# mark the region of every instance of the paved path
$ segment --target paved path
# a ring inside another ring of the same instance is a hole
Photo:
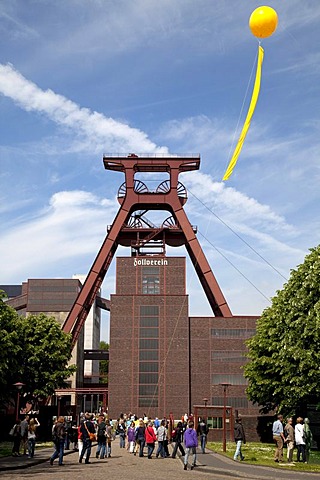
[[[26,457],[8,457],[0,459],[0,474],[1,480],[9,480],[35,478],[39,480],[82,480],[87,479],[104,480],[110,476],[114,478],[120,476],[120,480],[127,478],[134,480],[148,479],[157,480],[169,479],[180,480],[187,478],[221,480],[234,480],[243,478],[249,480],[312,480],[319,479],[319,474],[293,472],[286,467],[273,468],[248,465],[244,462],[237,462],[216,453],[198,454],[198,466],[193,470],[184,471],[181,459],[177,458],[158,459],[154,458],[150,460],[146,457],[141,458],[129,454],[127,450],[119,448],[118,439],[112,444],[112,458],[101,460],[95,458],[96,447],[92,448],[91,464],[78,464],[78,452],[67,451],[64,460],[64,466],[59,467],[56,459],[52,467],[48,461],[54,449],[43,449],[37,451],[33,460]]]

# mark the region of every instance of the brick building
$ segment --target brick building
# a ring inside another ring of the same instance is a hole
[[[248,316],[218,317],[190,317],[186,284],[186,257],[157,256],[116,257],[116,288],[110,302],[110,360],[109,365],[108,408],[110,418],[116,418],[122,412],[132,412],[139,416],[145,414],[152,417],[173,414],[174,418],[179,418],[185,413],[196,412],[198,416],[206,416],[210,428],[210,439],[222,440],[224,404],[227,408],[228,438],[232,439],[232,426],[235,415],[242,414],[248,436],[252,440],[263,437],[265,417],[259,416],[258,408],[249,402],[245,393],[246,383],[242,368],[246,361],[246,350],[245,341],[255,333],[257,317]],[[8,286],[0,287],[8,292],[10,305],[25,315],[42,312],[55,317],[59,323],[63,323],[81,287],[79,279],[31,279],[19,286]],[[97,345],[85,345],[85,336],[97,341],[100,324],[99,308],[94,308],[94,318],[89,317],[75,347],[71,362],[78,365],[77,373],[70,380],[70,391],[58,391],[65,405],[75,405],[77,413],[85,409],[90,410],[92,401],[95,409],[100,399],[84,388],[88,386],[84,364],[84,352],[86,348],[97,348]],[[84,332],[89,329],[89,335]]]
[[[246,351],[245,340],[254,334],[257,317],[247,316],[235,316],[231,318],[211,317],[189,317],[188,308],[188,296],[186,292],[186,261],[184,257],[136,257],[118,257],[116,261],[116,293],[111,296],[110,325],[109,413],[111,418],[115,418],[122,412],[132,412],[139,416],[147,415],[152,417],[173,414],[174,418],[179,418],[186,412],[192,412],[197,404],[199,414],[207,417],[211,430],[211,438],[220,438],[221,434],[224,400],[228,407],[230,428],[235,414],[240,414],[247,419],[251,438],[257,437],[256,432],[258,409],[249,402],[245,393],[246,381],[243,375],[242,367],[246,361]],[[225,399],[224,384],[228,384]]]

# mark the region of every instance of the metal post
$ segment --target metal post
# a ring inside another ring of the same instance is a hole
[[[20,382],[18,382],[13,385],[17,388],[17,393],[16,410],[16,422],[18,422],[19,418],[19,412],[20,396],[20,392],[22,388],[25,384]]]
[[[223,415],[223,452],[226,452],[226,407],[227,391],[227,387],[231,384],[227,383],[223,383],[219,384],[222,385],[224,389],[224,396]]]

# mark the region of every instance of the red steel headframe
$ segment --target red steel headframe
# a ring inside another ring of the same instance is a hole
[[[126,225],[132,213],[140,209],[153,210],[168,210],[181,230],[182,242],[185,246],[193,264],[205,293],[215,316],[232,317],[231,311],[224,297],[183,208],[186,198],[178,194],[182,184],[178,181],[179,173],[199,169],[200,161],[200,156],[176,156],[146,155],[138,156],[134,154],[126,156],[104,155],[103,160],[105,169],[119,171],[125,173],[125,182],[121,187],[121,193],[118,197],[120,208],[94,262],[62,328],[66,332],[72,332],[73,345],[76,343],[85,321],[117,249],[123,229]],[[167,172],[170,178],[170,182],[164,182],[165,187],[153,192],[139,188],[134,178],[136,172]]]

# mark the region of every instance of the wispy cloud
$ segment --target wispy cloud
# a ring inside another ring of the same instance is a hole
[[[37,85],[23,77],[12,65],[0,65],[0,93],[10,98],[18,105],[26,111],[31,111],[46,115],[52,121],[59,125],[71,130],[74,134],[86,137],[82,141],[83,148],[100,149],[109,150],[113,152],[126,152],[131,151],[164,153],[168,149],[164,147],[159,147],[149,139],[146,133],[110,118],[107,118],[102,114],[80,106],[61,95],[57,94],[50,89],[45,91],[40,89]]]
[[[2,272],[6,272],[7,281],[39,276],[41,272],[51,268],[56,264],[62,272],[61,264],[65,266],[74,259],[84,258],[88,255],[93,258],[102,241],[102,236],[107,230],[100,227],[112,222],[117,207],[114,201],[98,197],[88,192],[82,191],[57,192],[52,196],[48,205],[35,216],[13,226],[0,237],[0,250],[7,253],[2,257],[1,266]],[[23,241],[24,248],[21,248],[21,241]]]

